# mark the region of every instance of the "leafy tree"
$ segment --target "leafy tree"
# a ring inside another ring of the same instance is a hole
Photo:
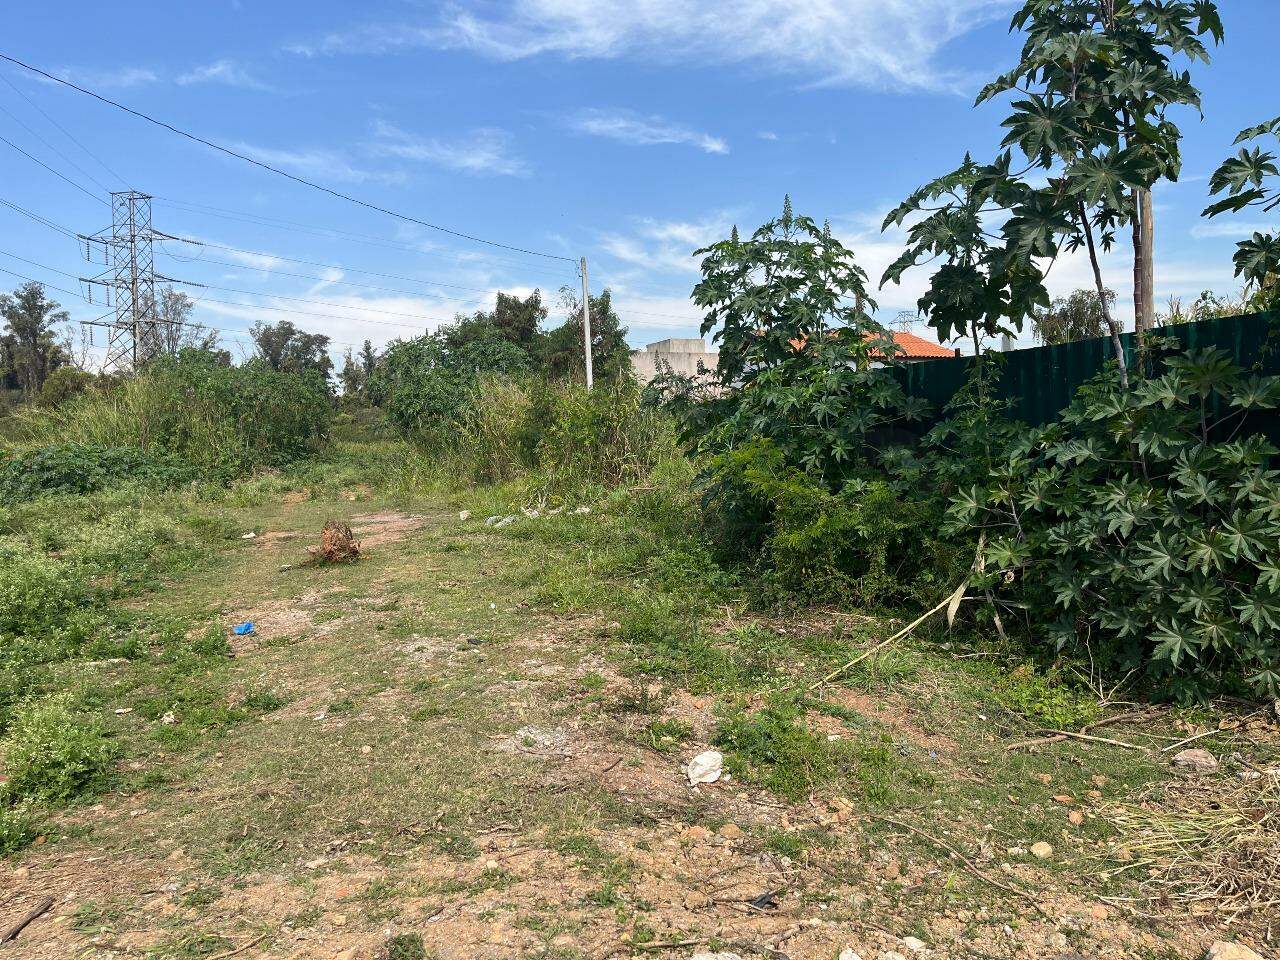
[[[366,382],[372,377],[376,368],[378,357],[374,349],[370,340],[366,339],[363,343],[359,356],[359,361],[362,372]]]
[[[606,289],[599,296],[590,296],[590,313],[592,341],[593,375],[601,384],[614,382],[631,376],[630,348],[626,340],[627,330],[613,309],[611,291]],[[568,315],[567,321],[545,334],[537,348],[538,358],[546,375],[558,379],[583,379],[585,375],[582,308],[580,299],[568,287],[561,290],[562,303]]]
[[[1154,225],[1150,191],[1159,179],[1176,180],[1181,167],[1180,130],[1168,115],[1172,107],[1200,108],[1199,94],[1186,71],[1175,71],[1174,60],[1208,61],[1203,36],[1222,40],[1222,24],[1213,0],[1026,0],[1010,24],[1026,36],[1019,64],[980,91],[978,105],[1004,94],[1012,94],[1011,114],[1004,120],[1006,152],[992,165],[951,175],[966,175],[982,202],[981,222],[997,213],[1003,216],[1004,256],[1020,262],[1052,261],[1064,252],[1087,251],[1104,320],[1113,340],[1122,385],[1128,386],[1128,373],[1120,338],[1120,328],[1108,304],[1100,267],[1100,256],[1114,246],[1118,229],[1130,226],[1134,251],[1134,296],[1140,336],[1154,319],[1151,266]],[[954,263],[950,261],[936,274],[931,292],[937,302],[948,303]],[[983,302],[972,294],[980,286],[970,275],[964,286],[966,300]],[[945,209],[964,212],[967,199],[948,200]],[[1011,149],[1020,151],[1027,165],[1014,171]]]
[[[184,349],[214,350],[218,342],[218,333],[192,320],[195,302],[189,295],[170,286],[163,286],[160,291],[156,306],[159,330],[164,353],[175,354]]]
[[[1252,150],[1242,147],[1239,155],[1224,162],[1213,175],[1210,182],[1211,195],[1228,194],[1204,210],[1204,215],[1210,218],[1255,207],[1269,213],[1280,207],[1280,187],[1274,182],[1280,175],[1275,148],[1265,150],[1256,145]],[[1258,231],[1239,244],[1234,259],[1236,275],[1252,286],[1258,306],[1268,310],[1280,305],[1280,237],[1275,230],[1267,232]],[[1237,145],[1269,136],[1280,140],[1280,116],[1270,121],[1242,131],[1235,141]]]
[[[875,432],[922,411],[879,366],[892,359],[898,349],[889,333],[867,313],[876,306],[866,291],[866,276],[848,248],[811,218],[795,215],[788,197],[780,217],[765,224],[744,241],[735,229],[730,238],[700,250],[703,277],[692,296],[706,314],[700,331],[720,344],[717,379],[722,395],[705,409],[707,420],[694,426],[704,450],[720,454],[762,439],[776,445],[787,468],[811,473],[835,490],[875,451]]]
[[[968,156],[958,169],[920,188],[887,216],[881,229],[903,225],[909,217],[921,215],[908,229],[908,248],[886,271],[880,283],[899,283],[906,270],[921,264],[941,260],[927,293],[918,301],[918,309],[944,342],[959,336],[971,336],[978,354],[984,338],[1020,330],[1024,319],[1039,305],[1048,306],[1041,270],[1031,258],[1011,256],[986,226],[988,220],[1016,204],[1017,193],[1005,171],[982,168]]]
[[[11,294],[0,294],[0,314],[6,322],[6,329],[12,340],[8,353],[12,367],[25,396],[29,401],[37,395],[50,372],[68,361],[68,357],[65,350],[57,340],[54,331],[55,326],[69,321],[69,314],[57,303],[47,298],[44,286],[37,282],[30,282],[23,285]]]
[[[1055,299],[1048,309],[1033,315],[1032,326],[1037,342],[1048,345],[1069,343],[1104,336],[1106,332],[1105,316],[1097,292],[1090,290],[1077,290],[1068,297]],[[1104,294],[1109,308],[1114,304],[1116,296],[1109,288]]]
[[[1078,231],[1070,240],[1087,248],[1096,267],[1093,231],[1104,248],[1110,248],[1117,227],[1130,225],[1133,245],[1135,314],[1140,335],[1154,321],[1153,272],[1154,215],[1150,189],[1160,179],[1176,180],[1181,168],[1180,131],[1168,114],[1171,107],[1200,108],[1200,96],[1186,71],[1175,70],[1173,59],[1209,62],[1202,36],[1221,43],[1224,29],[1214,0],[1029,0],[1013,18],[1012,27],[1027,32],[1021,63],[981,91],[979,104],[1008,91],[1020,96],[1006,122],[1005,146],[1016,145],[1037,168],[1062,171],[1061,183],[1049,185],[1074,214]],[[1098,296],[1106,299],[1099,280]]]
[[[255,323],[251,335],[256,344],[259,355],[274,371],[300,373],[310,371],[319,372],[327,382],[334,367],[328,352],[330,338],[324,335],[308,333],[299,329],[289,320],[274,324]]]
[[[355,359],[349,347],[343,354],[343,364],[338,376],[344,398],[353,399],[359,396],[365,384],[365,380],[363,368]]]

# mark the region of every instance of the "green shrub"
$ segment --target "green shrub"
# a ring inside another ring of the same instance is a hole
[[[136,447],[106,447],[97,445],[59,444],[18,452],[0,462],[0,504],[21,502],[43,496],[88,494],[123,481],[131,481],[153,487],[169,487],[191,480],[194,474],[189,468],[150,454]]]
[[[1260,434],[1237,434],[1249,412],[1280,406],[1280,378],[1244,376],[1223,351],[1208,349],[1170,355],[1156,374],[1122,390],[1113,371],[1086,385],[1058,422],[1025,433],[985,484],[972,486],[957,497],[948,515],[954,528],[986,532],[984,587],[999,589],[1006,622],[1059,649],[1088,648],[1096,665],[1118,676],[1140,667],[1153,682],[1181,698],[1203,696],[1218,686],[1239,687],[1244,682],[1274,698],[1280,691],[1280,474],[1269,468],[1275,450]]]
[[[116,748],[107,738],[100,721],[93,717],[75,713],[64,696],[26,703],[14,712],[4,745],[4,768],[7,779],[0,788],[0,799],[9,804],[27,801],[45,803],[68,802],[104,783],[111,770]]]
[[[796,802],[838,781],[858,786],[867,801],[878,804],[891,800],[900,765],[889,750],[881,743],[868,744],[847,738],[832,739],[807,727],[803,708],[796,701],[775,697],[761,711],[732,713],[718,725],[712,742],[725,751],[727,766],[734,775]]]
[[[45,630],[55,630],[61,622],[74,615],[86,595],[63,563],[55,559],[24,552],[0,553],[0,636],[33,634]]]
[[[426,960],[427,955],[421,935],[414,933],[401,933],[393,936],[388,939],[381,956],[381,960]]]
[[[949,568],[952,553],[936,540],[937,513],[928,501],[901,498],[886,480],[849,479],[834,494],[815,476],[789,465],[782,450],[766,439],[743,444],[715,458],[703,475],[710,483],[707,500],[724,555],[759,553],[768,574],[791,602],[817,603],[836,602],[882,605],[918,599],[920,594],[934,592],[939,569]]]
[[[9,856],[19,851],[31,843],[37,836],[29,815],[24,808],[10,808],[0,807],[0,858]]]
[[[530,466],[545,475],[548,488],[554,491],[572,490],[594,485],[606,488],[639,481],[648,476],[661,461],[677,454],[673,425],[666,414],[641,405],[639,388],[629,380],[619,379],[590,391],[578,384],[535,382],[519,435]]]
[[[258,359],[237,367],[221,364],[212,354],[186,350],[180,357],[163,357],[149,364],[142,372],[107,391],[87,391],[52,409],[28,408],[12,418],[9,429],[17,445],[25,449],[67,443],[105,448],[135,447],[161,462],[179,461],[198,468],[235,474],[258,466],[282,465],[305,454],[326,436],[332,410],[325,382],[318,374],[277,372]]]

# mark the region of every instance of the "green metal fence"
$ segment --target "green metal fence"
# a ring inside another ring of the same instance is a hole
[[[1034,426],[1053,420],[1070,403],[1079,387],[1102,370],[1115,353],[1110,337],[1059,345],[1017,350],[1003,354],[1002,372],[995,388],[999,396],[1013,400],[1012,416]],[[1280,311],[1209,320],[1161,328],[1156,334],[1176,338],[1189,348],[1218,347],[1227,351],[1241,366],[1268,374],[1280,374]],[[895,372],[908,394],[928,400],[937,414],[967,379],[974,357],[955,357],[902,365]],[[1280,419],[1273,416],[1255,426],[1276,438],[1280,433]],[[1133,333],[1122,336],[1130,366],[1136,364],[1136,344]]]

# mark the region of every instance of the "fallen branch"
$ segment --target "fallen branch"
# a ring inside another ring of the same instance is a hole
[[[6,944],[17,939],[24,929],[51,909],[55,902],[54,898],[47,897],[41,901],[20,920],[0,937],[0,944]]]
[[[956,849],[927,833],[909,824],[879,814],[867,814],[872,818],[907,830],[955,857],[973,874],[987,884],[1015,895],[1029,902],[1042,914],[1049,916],[1037,897],[1025,890],[999,881],[980,869]]]
[[[1179,741],[1166,747],[1162,748],[1162,752],[1169,752],[1176,749],[1209,736],[1215,733],[1231,732],[1220,728],[1212,728],[1192,736]],[[1266,712],[1266,707],[1255,711],[1243,717],[1240,722],[1246,721],[1258,715]]]
[[[228,960],[228,958],[236,956],[245,952],[263,941],[267,936],[266,932],[240,947],[233,950],[212,956],[208,960]]]
[[[1149,712],[1140,710],[1121,713],[1085,725],[1078,732],[1056,731],[1058,730],[1041,731],[1047,735],[1010,744],[1005,749],[1014,750],[1060,742],[1072,737],[1084,737],[1089,731],[1134,719],[1139,719],[1149,716]],[[1102,740],[1102,742],[1123,745],[1120,741]],[[1128,745],[1136,749],[1146,749],[1139,747],[1135,747]],[[1103,738],[1093,738],[1099,740]]]
[[[928,619],[948,606],[953,601],[950,596],[936,606],[896,633],[865,651],[857,657],[837,669],[825,677],[812,684],[808,689],[812,691],[836,679],[866,659],[893,643],[907,636]]]

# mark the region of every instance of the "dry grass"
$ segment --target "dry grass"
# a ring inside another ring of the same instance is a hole
[[[1117,805],[1109,816],[1123,836],[1118,848],[1122,858],[1131,858],[1116,873],[1135,870],[1147,873],[1142,886],[1153,902],[1200,917],[1210,917],[1246,927],[1274,921],[1274,911],[1280,908],[1280,768],[1246,772],[1247,779],[1197,778],[1172,781],[1151,788],[1140,800]]]

